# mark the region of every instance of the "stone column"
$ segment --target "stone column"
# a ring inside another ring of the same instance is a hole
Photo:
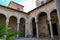
[[[29,22],[26,22],[25,25],[25,37],[31,37],[31,31]]]
[[[36,25],[36,32],[37,38],[39,38],[38,27],[38,21],[39,20],[35,19]]]
[[[32,21],[31,19],[30,26],[30,34],[32,38],[33,36],[33,27],[32,24],[33,26]]]
[[[60,0],[55,0],[55,1],[57,12],[58,19],[59,23],[59,27],[60,25]]]
[[[53,33],[51,21],[52,20],[49,20],[48,19],[50,28],[51,38],[53,38]]]
[[[49,14],[48,16],[48,20],[50,28],[51,38],[53,38],[53,32],[52,27],[51,18]]]
[[[29,36],[28,35],[28,25],[27,27],[28,23],[26,21],[25,23],[25,37]]]
[[[8,17],[6,20],[6,27],[8,27],[9,19]]]
[[[9,22],[9,18],[7,18],[6,21],[6,28],[10,27],[8,26]],[[8,32],[7,31],[7,33],[8,33]]]
[[[20,25],[19,27],[20,21],[18,18],[17,23],[17,32],[19,32],[19,29]],[[19,37],[19,35],[16,36]]]
[[[9,22],[9,18],[7,16],[6,21],[6,28],[10,27],[8,26]],[[5,38],[8,36],[4,35]],[[8,33],[7,30],[6,33]]]

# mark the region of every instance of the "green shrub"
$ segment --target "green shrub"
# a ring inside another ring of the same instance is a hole
[[[6,27],[6,24],[0,24],[0,39],[9,40],[14,39],[12,38],[16,37],[17,34],[21,34],[21,32],[15,32],[17,31],[12,32],[11,29],[12,28]]]

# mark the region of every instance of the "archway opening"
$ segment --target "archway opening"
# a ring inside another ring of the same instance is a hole
[[[57,14],[57,10],[53,10],[50,15],[51,17],[52,26],[53,34],[54,36],[58,36],[58,27],[57,29],[58,23],[58,19]]]
[[[20,37],[25,37],[25,20],[26,19],[22,18],[20,20],[20,25],[19,29],[22,34],[21,33]]]
[[[35,18],[32,18],[32,27],[33,37],[36,37],[36,27]]]
[[[13,16],[11,16],[9,20],[9,24],[8,24],[11,29],[11,31],[17,31],[17,18]]]
[[[2,14],[0,14],[0,24],[6,24],[6,16]]]
[[[39,34],[38,32],[39,36],[40,37],[46,37],[50,34],[48,32],[47,21],[47,14],[45,12],[41,12],[38,16],[38,30]]]

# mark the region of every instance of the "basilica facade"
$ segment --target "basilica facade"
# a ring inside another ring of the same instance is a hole
[[[52,37],[50,38],[56,37],[60,38],[60,23],[59,19],[60,21],[59,14],[58,15],[59,11],[56,4],[57,2],[54,1],[56,0],[46,0],[44,1],[42,0],[42,2],[40,1],[37,0],[36,2],[37,6],[36,8],[32,10],[27,13],[23,11],[24,6],[18,4],[14,2],[10,2],[10,5],[9,3],[8,7],[0,5],[0,25],[2,23],[6,23],[6,27],[11,27],[12,29],[10,30],[14,31],[21,32],[23,33],[21,35],[17,35],[17,37],[34,37],[38,38],[43,37],[47,37],[45,38]],[[40,6],[39,4],[41,2]],[[37,1],[38,1],[38,2],[37,3]]]

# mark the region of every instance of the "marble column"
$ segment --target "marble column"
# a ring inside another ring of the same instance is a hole
[[[25,38],[27,35],[27,26],[26,28],[27,23],[25,23]]]
[[[20,21],[21,20],[17,20],[17,32],[19,32],[19,29],[20,25],[19,27]],[[19,35],[16,36],[19,37]]]
[[[9,18],[7,16],[6,21],[6,28],[10,27],[8,26],[9,22]],[[5,38],[8,36],[4,35]],[[7,30],[6,33],[8,33]]]
[[[8,17],[6,20],[6,27],[8,27],[9,19]]]
[[[29,23],[26,23],[25,35],[25,37],[32,37],[33,35],[32,24],[32,22],[27,22]]]
[[[29,36],[28,35],[28,24],[29,23],[25,22],[25,37]]]
[[[36,25],[36,32],[37,38],[39,38],[38,27],[38,21],[39,20],[35,19]]]
[[[50,27],[51,38],[53,38],[53,33],[52,26],[50,14],[48,16],[49,27]]]
[[[53,33],[51,21],[52,20],[49,20],[48,19],[50,28],[51,38],[53,38]]]

